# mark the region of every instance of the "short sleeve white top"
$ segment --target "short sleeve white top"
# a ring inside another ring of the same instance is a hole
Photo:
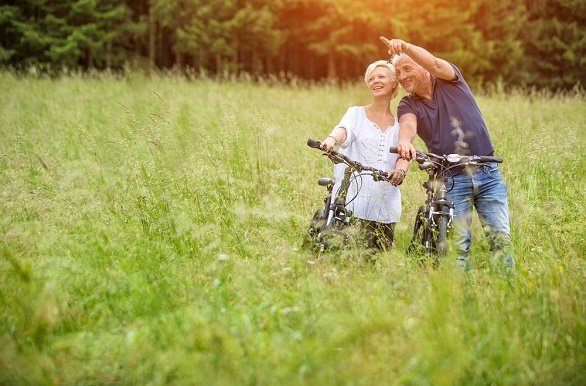
[[[373,122],[368,119],[363,106],[353,106],[348,109],[337,126],[345,128],[347,133],[346,140],[340,147],[340,152],[351,159],[364,165],[372,167],[388,172],[394,168],[398,155],[389,152],[390,147],[397,145],[399,128],[397,119],[393,126],[388,126],[384,132]],[[359,176],[355,172],[347,196],[347,208],[353,211],[354,216],[360,219],[375,221],[383,223],[394,223],[400,221],[401,211],[401,198],[399,188],[385,181],[375,181],[368,175]],[[333,193],[337,196],[344,174],[346,165],[337,163],[334,167],[335,182]]]

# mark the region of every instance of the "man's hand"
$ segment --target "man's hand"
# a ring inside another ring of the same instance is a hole
[[[397,151],[401,158],[408,160],[415,159],[416,157],[416,150],[414,146],[413,146],[411,142],[399,142],[397,146]]]
[[[441,79],[453,81],[457,79],[454,68],[446,60],[436,57],[428,51],[423,48],[406,42],[400,39],[388,39],[384,37],[379,38],[388,48],[388,52],[390,56],[398,55],[405,53],[416,63],[424,68],[431,74]]]
[[[385,37],[380,36],[382,37],[378,38],[388,47],[388,52],[391,57],[393,56],[402,54],[409,47],[409,43],[406,42],[400,39],[388,39]]]

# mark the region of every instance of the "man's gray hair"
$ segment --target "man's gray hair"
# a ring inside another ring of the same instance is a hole
[[[407,57],[407,55],[403,53],[399,53],[401,54],[394,55],[391,59],[390,62],[394,65],[392,66],[396,66],[396,65],[402,58]]]

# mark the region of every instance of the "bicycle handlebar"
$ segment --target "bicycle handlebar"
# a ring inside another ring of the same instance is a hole
[[[307,145],[310,147],[320,149],[321,142],[316,140],[310,139],[307,140]]]
[[[373,177],[377,180],[383,180],[389,182],[388,173],[382,170],[377,169],[372,167],[363,165],[361,163],[352,160],[346,156],[340,153],[333,150],[326,150],[321,148],[321,142],[313,139],[308,139],[306,144],[310,147],[323,151],[326,156],[335,163],[344,163],[358,172],[367,171],[372,173]]]
[[[419,150],[416,150],[416,156],[415,160],[420,164],[434,159],[438,161],[447,161],[448,163],[465,165],[468,164],[473,164],[488,163],[492,162],[497,163],[502,163],[504,159],[500,157],[488,156],[479,156],[475,155],[469,156],[465,156],[457,154],[453,154],[445,155],[441,156],[430,152],[423,152]],[[396,146],[389,149],[391,153],[398,153]]]

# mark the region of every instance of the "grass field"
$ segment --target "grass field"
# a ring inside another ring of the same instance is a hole
[[[0,385],[583,385],[586,380],[585,143],[586,106],[583,95],[497,93],[477,97],[490,128],[497,155],[506,158],[501,168],[508,184],[517,275],[506,279],[490,271],[487,241],[474,221],[473,270],[466,275],[447,261],[436,271],[423,270],[404,254],[415,211],[423,198],[422,173],[413,165],[402,189],[404,210],[394,249],[367,263],[358,251],[337,256],[317,257],[299,248],[305,228],[324,196],[316,180],[331,173],[327,159],[305,145],[307,138],[323,139],[349,106],[369,102],[369,94],[360,86],[303,86],[159,77],[33,79],[0,72]]]

